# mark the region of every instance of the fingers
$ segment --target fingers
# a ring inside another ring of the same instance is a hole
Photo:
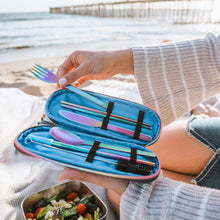
[[[207,115],[208,113],[209,117],[220,117],[220,111],[216,108],[210,105],[207,105],[205,106],[208,112]]]
[[[86,68],[78,67],[77,69],[67,74],[66,75],[66,76],[60,79],[59,84],[61,84],[63,87],[72,83],[73,82],[74,82],[74,86],[79,87],[81,86],[86,82],[90,80],[93,80],[94,77],[93,76],[89,74],[90,75],[84,75],[89,72],[85,70],[82,70]]]
[[[110,202],[113,208],[117,213],[118,215],[119,213],[120,207],[120,203],[121,195],[111,190],[107,190],[107,193],[108,199]]]
[[[85,72],[84,68],[85,70],[84,65],[82,65],[80,66],[74,70],[66,74],[65,75],[65,76],[60,78],[59,83],[61,86],[65,87],[65,86],[70,84],[74,82],[86,74],[86,70]]]
[[[202,114],[207,114],[207,111],[204,105],[202,104],[200,104],[197,106],[192,110],[193,114],[197,115]]]
[[[74,52],[67,57],[67,58],[63,63],[63,64],[58,67],[57,74],[58,77],[61,78],[67,73],[78,67],[79,65],[78,58],[77,60],[78,52],[76,51]]]
[[[114,191],[119,194],[122,194],[126,188],[128,184],[128,181],[111,177],[104,176],[96,174],[86,172],[68,168],[58,176],[58,180],[60,181],[64,179],[75,180],[83,181],[93,183],[105,188],[110,189]]]
[[[89,80],[93,79],[91,75],[87,75],[85,76],[84,76],[78,79],[74,84],[74,86],[79,87],[83,85],[83,84]]]
[[[64,77],[60,78],[59,83],[62,86],[60,87],[64,87],[71,84],[72,83],[83,77],[84,75],[88,74],[86,70],[86,65],[82,64],[82,65],[78,67],[74,70],[66,74]],[[81,85],[83,81],[79,81],[81,82],[79,84]]]
[[[80,52],[76,51],[69,56],[67,58],[63,63],[63,64],[59,66],[57,71],[57,75],[60,79],[58,86],[59,88],[63,88],[67,85],[72,83],[74,80],[74,74],[76,74],[76,78],[77,76],[77,72],[79,75],[79,70],[75,73],[74,70],[76,70],[78,66],[79,68],[80,63],[78,62],[78,58],[77,58],[79,53]]]

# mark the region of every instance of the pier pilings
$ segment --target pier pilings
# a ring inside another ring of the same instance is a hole
[[[217,0],[124,0],[119,1],[104,3],[96,3],[59,7],[50,8],[50,13],[55,13],[68,14],[88,16],[111,17],[123,18],[130,19],[142,19],[162,21],[171,21],[175,23],[183,24],[188,23],[207,23],[220,22],[220,18],[214,18],[213,16],[214,2]]]

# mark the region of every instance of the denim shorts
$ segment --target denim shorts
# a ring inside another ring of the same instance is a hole
[[[201,118],[197,116],[193,116],[189,119],[187,129],[188,134],[196,139],[206,146],[214,152],[213,156],[207,164],[204,169],[194,180],[195,181],[197,185],[201,186],[212,187],[210,188],[220,189],[220,117]]]

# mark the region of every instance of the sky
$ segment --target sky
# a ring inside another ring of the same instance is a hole
[[[0,12],[16,12],[33,11],[47,11],[49,10],[49,6],[50,0],[0,0]]]
[[[78,4],[82,4],[94,2],[103,1],[110,1],[108,0],[95,0],[97,1],[91,0],[93,1],[89,0],[0,0],[0,13],[9,12],[15,12],[42,11],[49,11],[49,7],[64,6]]]
[[[41,11],[49,11],[49,8],[63,5],[63,6],[70,5],[79,4],[88,2],[88,0],[0,0],[0,12],[22,12]]]
[[[61,6],[65,6],[77,4],[84,4],[93,2],[103,2],[116,1],[120,1],[118,0],[0,0],[0,13],[9,12],[24,12],[43,11],[49,11],[49,8],[52,7]],[[220,4],[220,0],[215,0],[214,9],[218,15],[219,17]]]

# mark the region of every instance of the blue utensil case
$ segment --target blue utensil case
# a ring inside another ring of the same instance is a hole
[[[156,178],[159,174],[161,169],[159,158],[154,153],[147,149],[147,147],[157,141],[160,135],[161,129],[161,122],[160,118],[156,112],[140,104],[126,100],[88,91],[84,91],[105,103],[109,106],[105,108],[67,89],[61,89],[53,93],[48,99],[45,105],[45,117],[38,125],[28,128],[20,133],[15,139],[15,147],[20,151],[31,156],[40,158],[69,167],[93,173],[125,179],[131,179],[141,181],[150,181]],[[66,142],[65,135],[62,137],[62,131],[73,137],[78,137],[81,142],[72,144]],[[57,138],[52,134],[55,129],[61,132],[61,139]]]

